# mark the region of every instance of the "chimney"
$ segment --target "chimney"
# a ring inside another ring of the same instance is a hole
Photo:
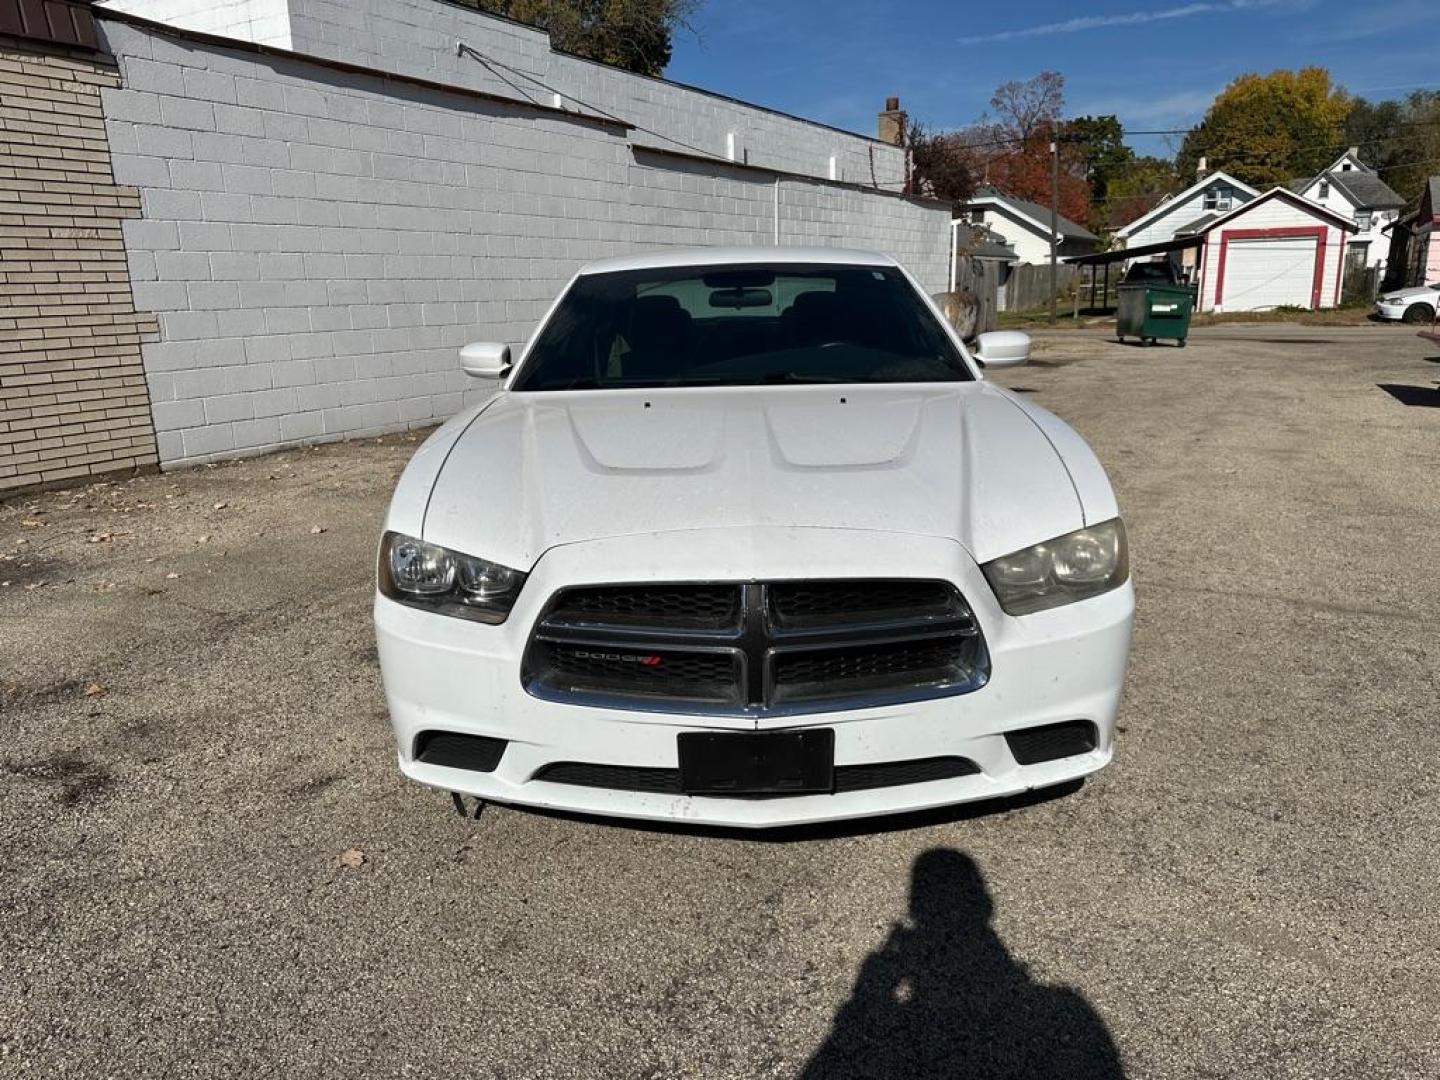
[[[878,127],[877,132],[879,140],[896,145],[903,145],[905,140],[907,113],[901,109],[898,97],[888,97],[885,102],[885,109],[878,114]]]
[[[1209,173],[1207,157],[1200,156],[1197,163],[1196,172],[1196,181],[1203,179]]]

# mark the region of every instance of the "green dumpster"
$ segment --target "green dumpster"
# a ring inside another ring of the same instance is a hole
[[[1127,336],[1138,338],[1144,344],[1149,345],[1160,339],[1173,339],[1182,347],[1186,344],[1194,302],[1194,291],[1188,286],[1149,282],[1137,282],[1120,284],[1117,317],[1117,340],[1124,341]]]

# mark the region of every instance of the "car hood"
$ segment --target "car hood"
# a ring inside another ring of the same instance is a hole
[[[1046,433],[1005,393],[982,382],[938,386],[717,388],[501,394],[477,416],[455,443],[438,474],[423,518],[425,539],[526,570],[550,547],[608,537],[679,530],[757,526],[813,527],[917,534],[957,539],[979,562],[1083,526],[1082,507],[1069,473]]]
[[[1387,292],[1381,296],[1381,300],[1396,300],[1420,298],[1432,299],[1439,295],[1436,290],[1426,286],[1416,286]]]

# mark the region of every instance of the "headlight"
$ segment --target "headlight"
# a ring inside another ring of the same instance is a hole
[[[997,558],[983,565],[982,569],[1004,610],[1010,615],[1022,615],[1070,603],[1103,593],[1121,585],[1128,578],[1128,550],[1123,522],[1118,518]]]
[[[383,535],[379,556],[378,587],[383,595],[402,604],[453,616],[494,624],[504,622],[512,607],[527,576],[522,572],[395,532],[388,532]]]

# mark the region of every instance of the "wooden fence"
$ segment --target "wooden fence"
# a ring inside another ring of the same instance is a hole
[[[1342,304],[1368,304],[1379,295],[1382,268],[1378,266],[1370,267],[1354,262],[1347,262],[1342,280],[1341,299]]]
[[[1006,286],[1006,311],[1020,311],[1048,307],[1050,300],[1050,268],[1048,264],[1023,264],[1012,267]],[[1061,264],[1057,267],[1056,279],[1060,307],[1067,306],[1078,276],[1078,268],[1072,265]]]
[[[985,332],[995,328],[998,305],[999,276],[1003,271],[1003,265],[993,260],[984,260],[960,254],[956,259],[955,274],[955,292],[966,293],[973,297],[977,308],[975,333]]]

